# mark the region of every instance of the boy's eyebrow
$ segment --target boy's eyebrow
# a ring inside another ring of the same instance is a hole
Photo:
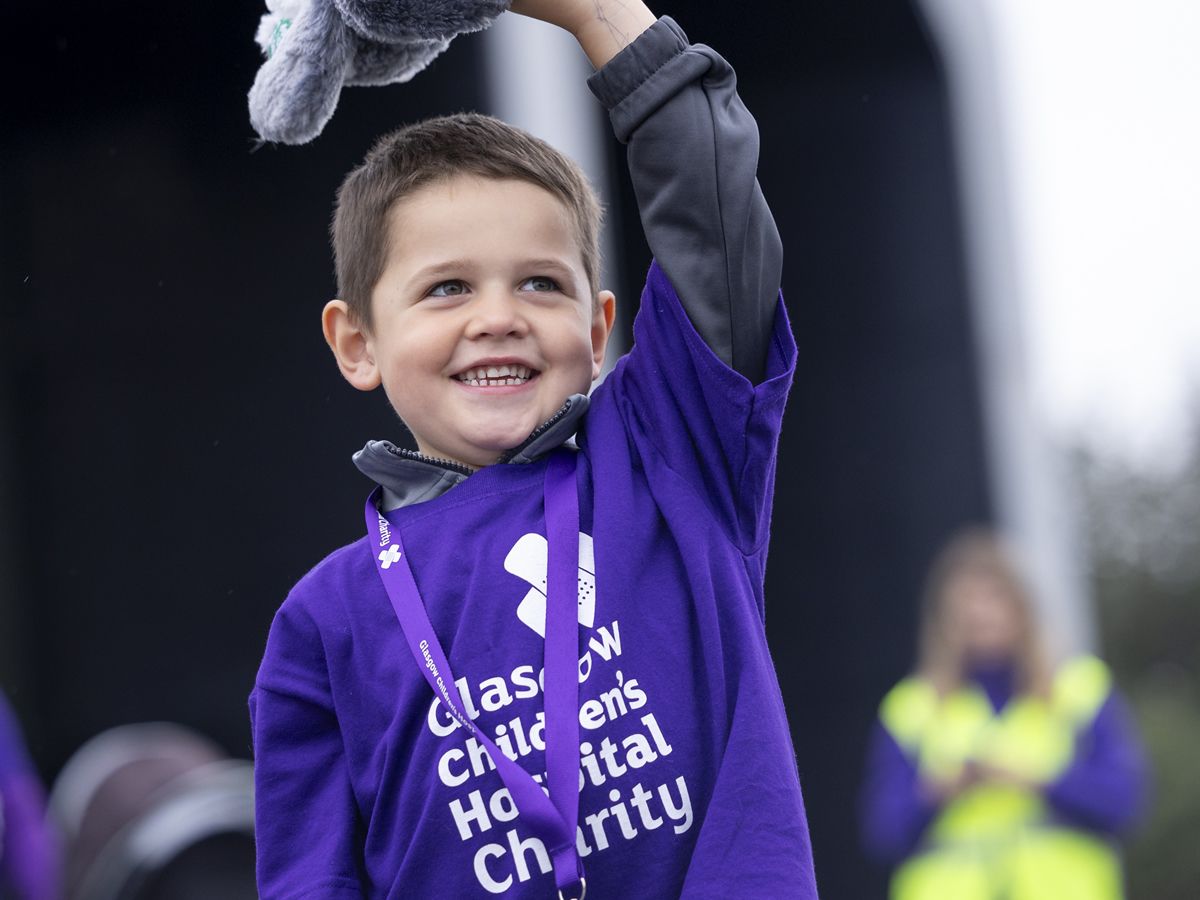
[[[536,258],[522,261],[520,265],[524,269],[534,274],[537,270],[554,270],[559,274],[568,278],[573,277],[574,272],[570,265],[564,261],[559,259],[548,257],[543,258]]]
[[[429,279],[453,275],[460,275],[465,270],[470,268],[470,263],[465,260],[454,259],[440,262],[426,266],[413,273],[409,280],[410,283],[423,282]]]
[[[428,265],[416,271],[407,281],[413,285],[444,277],[461,276],[472,271],[478,265],[471,260],[461,259],[451,259]],[[543,271],[550,270],[567,280],[573,279],[575,273],[570,264],[561,259],[550,257],[540,257],[516,261],[513,266],[527,275],[533,275]]]

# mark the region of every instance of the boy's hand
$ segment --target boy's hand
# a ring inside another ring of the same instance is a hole
[[[512,12],[541,20],[562,28],[574,35],[594,66],[599,69],[655,22],[655,17],[642,0],[513,0],[510,8]]]

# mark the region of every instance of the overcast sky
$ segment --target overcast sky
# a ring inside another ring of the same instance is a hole
[[[1010,134],[1017,250],[1024,294],[1031,378],[1038,407],[1058,437],[1081,436],[1142,461],[1171,461],[1182,449],[1186,398],[1200,396],[1200,0],[990,0],[998,41]]]

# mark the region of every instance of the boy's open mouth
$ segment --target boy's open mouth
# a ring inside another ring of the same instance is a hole
[[[522,365],[516,364],[505,364],[492,366],[480,366],[468,369],[454,376],[456,380],[467,385],[485,387],[514,386],[523,384],[537,376],[538,372]]]

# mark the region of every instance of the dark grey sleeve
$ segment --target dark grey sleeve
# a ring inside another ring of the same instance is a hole
[[[691,45],[675,21],[664,16],[589,79],[589,87],[608,110],[617,138],[628,145],[629,167],[649,248],[673,284],[696,330],[724,362],[754,382],[762,378],[780,282],[783,246],[756,177],[759,143],[757,125],[737,94],[735,73],[727,61],[707,45]]]

